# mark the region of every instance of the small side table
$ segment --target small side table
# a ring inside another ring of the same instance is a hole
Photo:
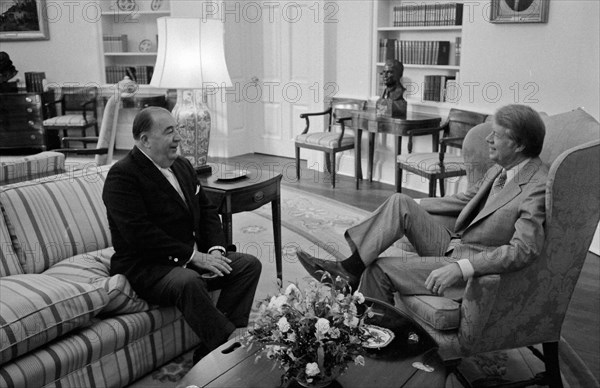
[[[282,281],[282,253],[281,228],[280,183],[283,175],[263,170],[250,171],[245,177],[232,180],[220,180],[218,172],[209,176],[199,175],[199,179],[208,197],[217,208],[221,215],[227,244],[232,245],[232,214],[254,210],[266,204],[271,202],[277,278]]]

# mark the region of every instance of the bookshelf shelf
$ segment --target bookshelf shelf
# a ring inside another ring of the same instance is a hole
[[[414,31],[462,31],[462,26],[417,26],[413,27],[381,27],[377,29],[380,32],[391,32]]]
[[[149,83],[152,76],[157,54],[158,39],[157,18],[170,15],[170,0],[164,0],[157,2],[150,0],[135,0],[136,9],[129,11],[118,9],[116,1],[95,0],[101,11],[99,25],[102,53],[102,61],[103,75],[101,82],[111,84],[119,82],[126,75],[141,85]]]
[[[373,95],[380,96],[385,88],[379,74],[387,59],[396,58],[404,64],[403,82],[419,86],[419,96],[405,96],[410,104],[445,109],[455,104],[443,102],[446,95],[446,85],[458,82],[460,71],[460,54],[462,42],[462,4],[458,1],[445,1],[425,0],[417,3],[406,0],[380,0],[375,3],[374,21],[375,35],[373,58],[375,73],[373,77]]]
[[[456,71],[460,71],[460,66],[450,65],[429,65],[409,64],[403,64],[405,69],[412,69],[410,68],[417,69],[428,69],[443,70]],[[382,62],[377,62],[375,66],[382,67],[386,64]]]
[[[101,14],[103,16],[125,16],[129,17],[133,19],[138,15],[144,15],[165,16],[169,16],[171,11],[167,10],[151,11],[153,10],[145,11],[130,11],[112,10],[110,11],[102,11]]]
[[[156,56],[157,52],[105,52],[104,55],[110,57],[132,57],[139,56],[139,57]]]

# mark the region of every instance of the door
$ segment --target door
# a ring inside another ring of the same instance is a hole
[[[248,58],[248,84],[242,88],[244,99],[248,104],[247,121],[252,137],[254,152],[289,157],[294,157],[294,139],[304,128],[305,122],[298,117],[303,112],[322,110],[324,97],[328,87],[324,83],[324,49],[325,23],[324,4],[320,2],[288,1],[252,3],[254,9],[242,7],[241,12],[250,26],[252,52],[257,53]],[[318,120],[315,125],[322,129],[322,120]]]

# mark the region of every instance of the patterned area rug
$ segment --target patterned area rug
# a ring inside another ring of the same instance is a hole
[[[282,186],[281,212],[282,217],[283,273],[284,287],[290,282],[302,281],[308,276],[295,256],[296,249],[300,248],[315,256],[323,258],[343,258],[351,253],[343,236],[345,230],[358,222],[369,213],[330,199]],[[278,288],[276,280],[273,234],[270,205],[252,211],[233,215],[233,240],[239,251],[254,255],[260,259],[263,264],[263,271],[256,295],[257,301],[277,292]],[[544,370],[542,363],[526,349],[517,349],[508,351],[494,352],[463,360],[460,369],[470,382],[477,382],[483,386],[507,380],[526,379]],[[192,366],[192,352],[187,352],[129,386],[135,388],[185,388],[176,384]],[[584,364],[566,342],[562,341],[559,347],[561,355],[561,367],[566,387],[594,387],[599,386]],[[459,388],[463,386],[451,375],[446,384],[446,388]]]

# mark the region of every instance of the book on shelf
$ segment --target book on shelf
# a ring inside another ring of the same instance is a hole
[[[132,66],[120,65],[111,65],[105,67],[106,82],[110,84],[118,83],[120,81],[126,76],[138,84],[149,84],[153,73],[154,67],[145,65]]]
[[[456,66],[460,66],[461,54],[461,37],[456,37],[455,40],[455,64]]]
[[[463,3],[440,3],[422,4],[413,3],[409,4],[404,4],[393,7],[393,27],[430,26],[457,26],[462,25]]]
[[[457,91],[455,82],[455,76],[437,75],[424,75],[423,94],[423,101],[445,102],[448,101],[449,94],[447,94],[449,85],[455,88],[456,89],[449,91],[452,93],[453,99]]]
[[[25,77],[26,91],[29,92],[39,93],[43,92],[46,87],[46,79],[45,72],[24,72]]]
[[[127,45],[128,37],[125,33],[121,35],[103,35],[103,41],[104,53],[108,52],[112,53],[119,52],[128,52],[128,43]]]
[[[379,45],[380,50],[379,55],[379,61],[383,62],[387,59],[397,59],[405,64],[430,65],[449,65],[450,45],[450,41],[419,41],[409,40],[381,39]]]

